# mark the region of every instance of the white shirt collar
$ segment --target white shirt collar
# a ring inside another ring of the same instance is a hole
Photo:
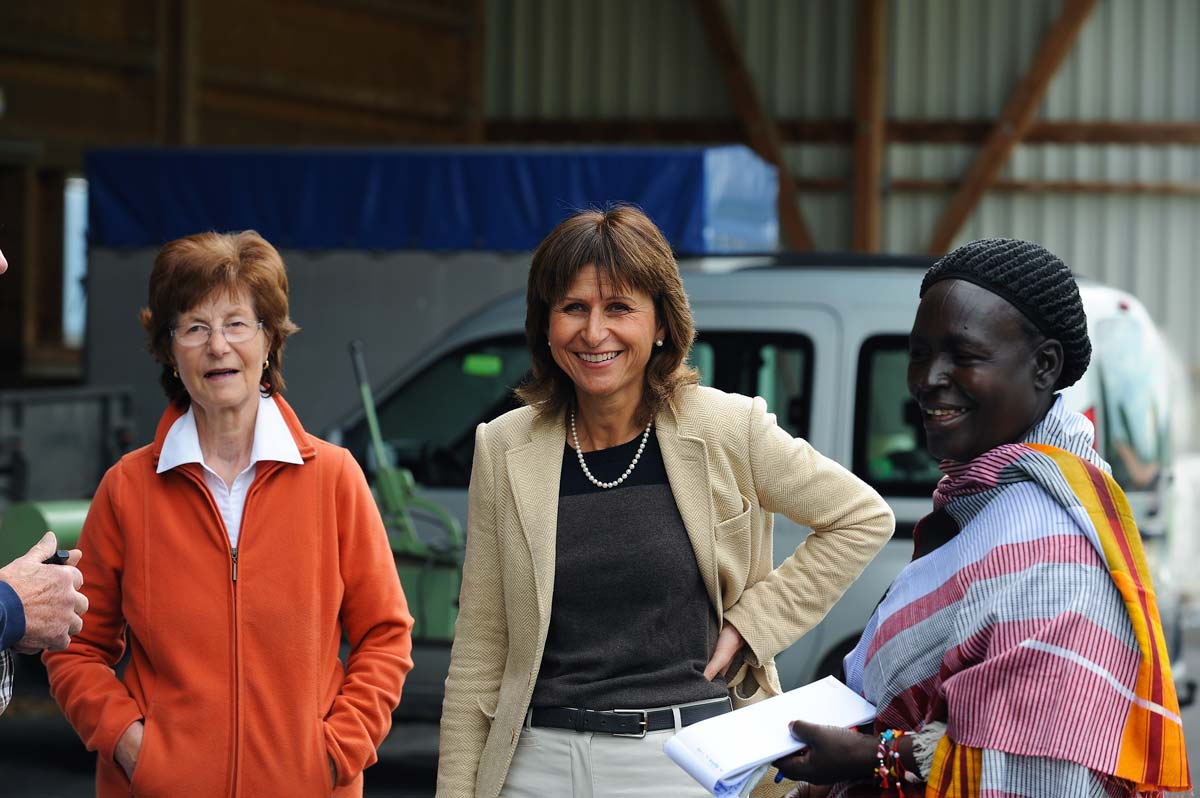
[[[256,419],[250,464],[268,460],[303,465],[303,460],[290,430],[273,398],[261,397]],[[187,463],[197,463],[206,466],[200,446],[193,407],[189,407],[186,413],[173,423],[164,440],[156,471],[161,473]]]

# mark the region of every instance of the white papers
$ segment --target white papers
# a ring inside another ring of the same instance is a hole
[[[770,762],[802,748],[804,744],[791,737],[788,725],[793,720],[803,720],[811,723],[847,727],[872,722],[876,712],[875,707],[831,675],[823,679],[759,702],[739,710],[702,721],[682,730],[666,743],[663,751],[716,797],[746,795],[762,776]]]

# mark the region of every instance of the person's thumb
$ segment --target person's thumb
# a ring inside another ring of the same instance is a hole
[[[48,558],[54,555],[57,549],[57,540],[54,531],[47,531],[43,537],[29,550],[26,557],[33,560],[39,564]]]
[[[818,724],[813,724],[799,720],[794,720],[789,723],[789,730],[793,738],[801,742],[808,742],[813,736],[813,731],[819,728]]]

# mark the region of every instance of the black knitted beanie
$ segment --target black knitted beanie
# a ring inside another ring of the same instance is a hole
[[[961,279],[978,285],[1003,298],[1015,307],[1046,336],[1062,343],[1064,354],[1063,369],[1055,389],[1071,386],[1083,375],[1090,361],[1091,350],[1086,317],[1076,281],[1064,262],[1039,244],[1014,239],[994,238],[974,241],[959,247],[941,258],[927,271],[920,289],[921,298],[933,284],[946,279]]]

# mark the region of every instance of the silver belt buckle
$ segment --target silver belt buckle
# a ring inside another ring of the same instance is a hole
[[[625,733],[613,732],[611,736],[620,737],[624,737],[640,739],[646,736],[648,729],[648,711],[643,709],[615,709],[611,711],[615,714],[641,715],[641,729],[640,733]]]

